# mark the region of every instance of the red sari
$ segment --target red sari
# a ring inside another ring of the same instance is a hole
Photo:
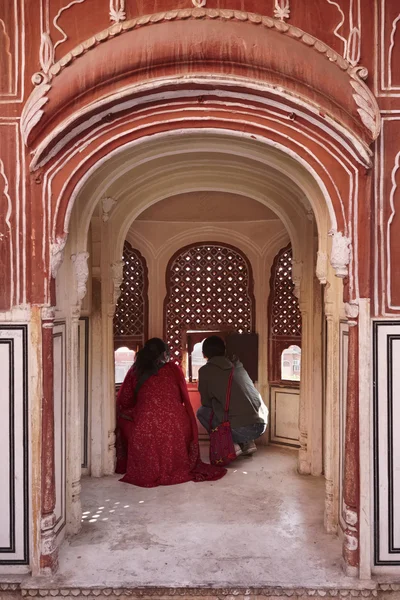
[[[170,362],[161,367],[159,371],[142,384],[134,401],[134,390],[137,382],[136,371],[134,365],[129,371],[119,391],[117,399],[117,473],[126,473],[121,481],[144,487],[154,487],[162,485],[171,485],[191,481],[211,481],[219,479],[227,473],[225,469],[204,463],[200,460],[197,423],[190,401],[185,380],[180,367]]]

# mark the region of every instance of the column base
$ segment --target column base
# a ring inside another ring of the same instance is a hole
[[[348,564],[344,558],[342,558],[342,569],[346,576],[358,578],[359,574],[359,567],[357,566],[353,566]]]
[[[56,536],[54,530],[56,520],[54,512],[53,513],[43,516],[41,522],[41,544],[40,567],[40,575],[52,575],[58,570],[58,548],[56,544]]]

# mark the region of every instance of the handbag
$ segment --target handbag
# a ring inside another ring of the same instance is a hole
[[[210,463],[214,465],[225,466],[236,459],[236,453],[232,436],[231,426],[229,420],[229,409],[234,366],[230,373],[227,390],[226,397],[224,417],[224,421],[216,427],[212,429],[212,421],[215,413],[212,411],[210,419]]]

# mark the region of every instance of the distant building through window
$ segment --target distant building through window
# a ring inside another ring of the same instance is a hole
[[[198,374],[199,370],[202,366],[206,364],[207,360],[203,355],[202,350],[203,341],[199,342],[194,345],[193,351],[191,355],[192,377],[192,381],[198,381]]]
[[[121,384],[124,380],[126,375],[133,363],[136,355],[135,351],[131,350],[126,347],[121,347],[116,350],[114,354],[115,358],[115,384]]]
[[[287,349],[283,350],[281,357],[281,379],[289,381],[300,381],[301,350],[300,346],[294,345],[290,345]]]

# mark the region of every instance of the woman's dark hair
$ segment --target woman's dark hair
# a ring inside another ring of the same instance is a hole
[[[139,378],[145,374],[149,374],[156,373],[161,365],[164,361],[164,352],[169,359],[169,349],[166,343],[161,338],[150,338],[145,344],[141,350],[136,354],[135,366],[138,378]]]
[[[226,350],[224,340],[218,336],[214,335],[214,336],[207,337],[203,343],[202,348],[203,355],[208,359],[212,358],[216,356],[225,356]]]

